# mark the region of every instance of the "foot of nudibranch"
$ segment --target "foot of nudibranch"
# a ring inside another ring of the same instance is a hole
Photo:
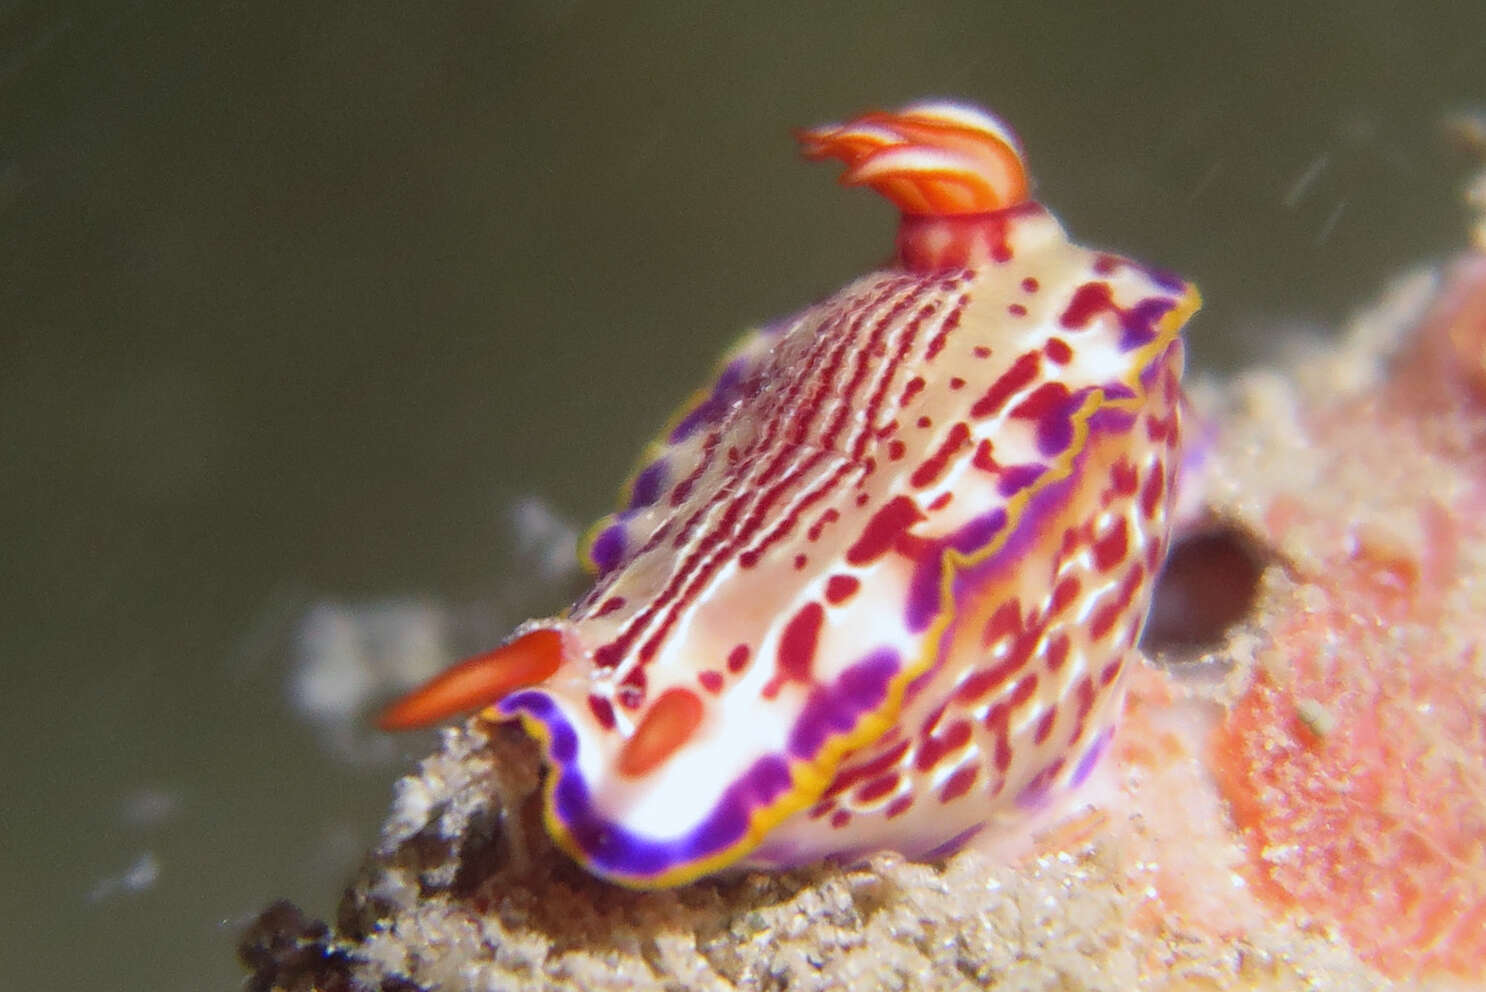
[[[410,730],[428,726],[458,714],[490,706],[517,689],[541,683],[555,673],[562,660],[562,639],[559,630],[536,629],[494,650],[468,659],[455,665],[392,704],[379,716],[378,725],[385,730]]]
[[[1123,774],[1113,753],[1120,749],[1125,731],[1122,719],[1100,731],[1090,751],[1095,757],[1075,775],[1070,785],[1046,793],[1038,803],[1020,805],[1002,812],[964,846],[1001,865],[1082,849],[1097,841],[1110,827],[1113,817],[1122,817],[1129,804],[1123,785]],[[1140,683],[1147,677],[1150,665],[1139,651],[1128,651],[1123,668]]]
[[[1130,921],[1151,933],[1177,927],[1231,935],[1254,931],[1266,916],[1244,887],[1231,885],[1232,871],[1243,862],[1243,851],[1228,828],[1228,820],[1205,758],[1209,742],[1223,714],[1209,690],[1191,687],[1134,651],[1126,664],[1127,689],[1122,716],[1108,752],[1083,784],[1021,819],[1013,829],[985,831],[971,846],[998,864],[1020,864],[1027,870],[1046,859],[1081,856],[1099,849],[1116,865],[1132,904]]]

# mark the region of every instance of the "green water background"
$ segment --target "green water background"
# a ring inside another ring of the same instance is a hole
[[[1440,137],[1445,112],[1486,106],[1486,5],[1391,3],[881,4],[291,3],[21,2],[0,9],[0,707],[5,751],[0,782],[0,986],[18,989],[233,989],[235,929],[271,898],[285,895],[324,915],[374,832],[400,762],[354,767],[331,753],[286,701],[289,641],[299,612],[320,597],[476,599],[512,580],[508,505],[526,493],[581,521],[602,512],[641,442],[742,327],[817,298],[886,256],[894,218],[885,203],[832,185],[833,169],[796,162],[787,128],[927,95],[957,95],[993,106],[1021,131],[1043,197],[1079,237],[1181,271],[1201,284],[1208,302],[1191,340],[1197,369],[1215,370],[1271,353],[1277,336],[1335,325],[1402,266],[1441,256],[1463,242],[1465,158]]]

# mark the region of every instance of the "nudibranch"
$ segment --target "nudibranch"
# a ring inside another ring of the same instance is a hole
[[[595,874],[633,888],[677,885],[732,865],[779,866],[888,849],[927,859],[951,852],[988,825],[1011,826],[1083,782],[1108,746],[1121,703],[1123,669],[1143,626],[1154,576],[1163,562],[1179,454],[1183,325],[1200,303],[1185,281],[1124,258],[1075,246],[1031,193],[1018,138],[995,116],[960,103],[926,102],[800,133],[805,156],[844,160],[843,184],[872,186],[902,209],[894,261],[797,314],[750,333],[724,357],[714,382],[691,399],[649,449],[618,510],[595,526],[583,552],[596,583],[565,615],[524,624],[504,647],[461,663],[394,705],[382,717],[386,728],[416,727],[483,706],[488,720],[518,719],[545,751],[545,823],[559,846]]]

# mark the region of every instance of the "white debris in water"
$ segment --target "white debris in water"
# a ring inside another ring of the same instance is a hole
[[[546,598],[554,608],[563,598],[563,585],[576,574],[577,527],[542,499],[528,495],[509,504],[504,512],[510,536],[511,562],[491,578],[490,591],[480,602],[453,606],[413,597],[356,602],[323,600],[305,612],[297,627],[287,690],[293,708],[320,731],[328,749],[339,758],[361,766],[393,761],[403,753],[404,744],[370,726],[373,709],[445,668],[465,652],[492,646]]]
[[[98,881],[88,893],[87,900],[91,903],[97,903],[119,895],[141,892],[152,888],[158,880],[160,873],[160,863],[153,851],[145,850],[123,871],[115,875],[105,877]]]
[[[150,828],[161,826],[178,814],[182,805],[181,795],[177,791],[155,786],[142,786],[131,791],[122,798],[118,807],[120,820],[129,827]]]
[[[362,765],[390,759],[397,751],[391,740],[371,731],[366,718],[371,706],[439,671],[454,659],[448,643],[448,611],[430,603],[406,600],[389,601],[355,604],[324,602],[310,609],[299,627],[296,648],[297,662],[291,671],[288,690],[292,705],[306,720],[320,728],[330,749],[348,761]]]
[[[571,521],[559,515],[547,502],[536,496],[528,496],[515,501],[508,513],[508,522],[515,540],[514,549],[519,557],[537,567],[539,581],[556,584],[572,577],[577,570],[576,549],[578,541],[578,530]]]

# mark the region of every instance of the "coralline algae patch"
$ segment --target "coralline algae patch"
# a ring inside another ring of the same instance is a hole
[[[1301,611],[1276,630],[1289,662],[1283,670],[1263,669],[1218,731],[1215,766],[1236,822],[1245,833],[1253,856],[1249,873],[1260,894],[1331,920],[1363,957],[1391,975],[1444,969],[1466,977],[1486,966],[1486,769],[1483,765],[1480,652],[1441,656],[1422,638],[1401,636],[1400,595],[1377,586],[1379,563],[1361,558],[1338,563],[1317,609]]]
[[[1474,392],[1477,399],[1486,399],[1486,254],[1475,254],[1457,263],[1450,275],[1446,292],[1431,316],[1449,346],[1448,358],[1458,366],[1462,378]]]
[[[1481,336],[1486,267],[1474,259],[1453,268],[1453,277],[1414,335],[1404,341],[1386,381],[1373,381],[1334,362],[1335,381],[1358,380],[1362,388],[1310,405],[1296,422],[1269,421],[1269,431],[1302,433],[1294,438],[1263,437],[1263,421],[1246,442],[1226,448],[1248,453],[1247,482],[1268,480],[1269,492],[1246,491],[1240,514],[1279,549],[1294,549],[1295,594],[1276,606],[1248,689],[1231,709],[1215,737],[1214,772],[1251,855],[1245,874],[1261,898],[1333,929],[1373,966],[1395,978],[1445,973],[1476,980],[1486,969],[1486,620],[1486,536],[1481,525],[1486,480],[1481,441],[1486,435],[1486,408],[1469,395],[1477,372],[1459,342]]]

